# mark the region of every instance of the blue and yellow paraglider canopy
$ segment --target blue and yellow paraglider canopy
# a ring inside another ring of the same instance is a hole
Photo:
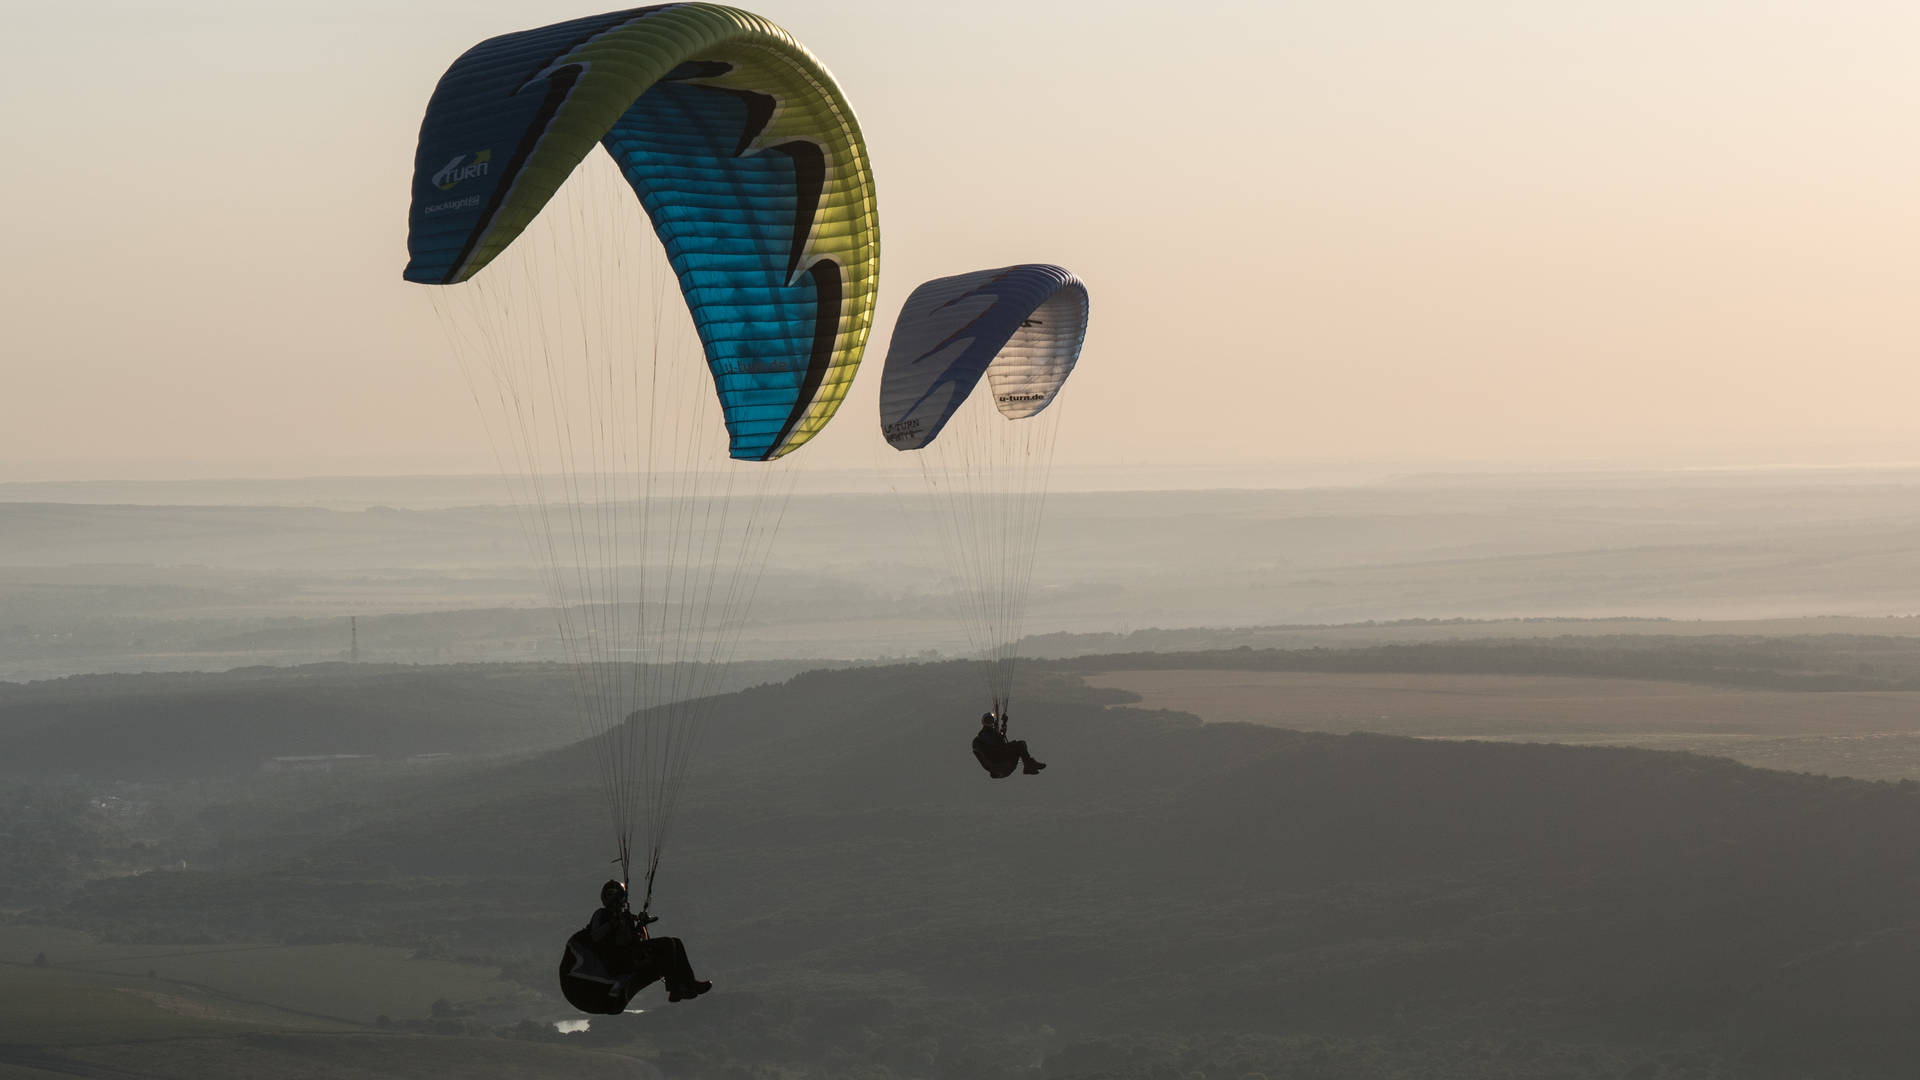
[[[711,3],[659,4],[491,38],[469,50],[443,75],[428,105],[415,156],[406,280],[433,285],[459,284],[480,273],[523,232],[595,144],[606,148],[650,216],[690,309],[724,410],[732,458],[771,461],[806,443],[831,419],[852,380],[870,329],[878,280],[878,224],[870,165],[853,110],[821,64],[778,26],[747,12]]]

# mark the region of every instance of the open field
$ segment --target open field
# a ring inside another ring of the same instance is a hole
[[[1735,689],[1644,680],[1539,676],[1158,670],[1106,672],[1087,676],[1088,685],[1138,694],[1141,706],[1187,712],[1211,722],[1246,722],[1300,730],[1342,733],[1364,731],[1421,737],[1642,747],[1717,755],[1759,767],[1881,780],[1920,779],[1920,692],[1892,691],[1807,693]]]

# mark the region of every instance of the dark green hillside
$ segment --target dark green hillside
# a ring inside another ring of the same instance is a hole
[[[1545,1077],[1907,1077],[1920,1054],[1920,792],[1909,787],[1766,772],[1715,759],[1643,751],[1305,734],[1107,707],[1117,696],[1052,676],[1021,692],[1013,723],[1054,766],[1042,777],[989,781],[967,755],[979,684],[960,664],[813,673],[719,701],[655,905],[726,992],[637,1025],[706,1064],[690,1076],[780,1062],[822,1076],[1132,1076],[1201,1075]],[[603,820],[578,746],[374,807],[345,835],[215,869],[104,882],[57,916],[137,940],[248,938],[381,941],[498,963],[543,989],[560,939],[584,918],[607,863]]]

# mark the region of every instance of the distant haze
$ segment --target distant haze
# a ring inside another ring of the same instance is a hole
[[[1163,639],[1121,640],[1128,631],[1293,626],[1295,631],[1200,637],[1205,647],[1315,647],[1398,642],[1399,630],[1324,625],[1397,620],[1629,619],[1798,620],[1787,628],[1719,625],[1718,633],[1875,634],[1907,638],[1920,631],[1920,472],[1709,472],[1534,477],[1434,476],[1371,484],[1261,491],[1059,492],[1049,499],[1024,628],[1031,635],[1093,635],[1085,640],[1027,639],[1024,656],[1171,647]],[[87,671],[200,670],[345,659],[355,631],[365,659],[401,663],[553,659],[566,654],[546,606],[553,598],[494,477],[455,481],[397,478],[227,482],[0,484],[0,680],[40,679]],[[846,486],[839,494],[804,491],[787,505],[739,654],[744,660],[966,656],[973,648],[955,614],[949,563],[904,520],[922,511],[917,495]],[[1499,629],[1498,635],[1569,634],[1565,622]],[[1437,633],[1483,637],[1497,632],[1478,624]],[[1084,483],[1111,481],[1114,474],[1072,470]],[[823,469],[816,479],[831,483],[849,475]],[[1655,633],[1708,632],[1654,624]],[[1630,633],[1611,621],[1592,633]],[[622,548],[630,580],[639,560]]]
[[[1910,404],[1920,393],[1913,297],[1920,294],[1920,144],[1911,135],[1920,107],[1920,9],[1910,4],[1720,2],[1576,4],[986,2],[959,4],[754,0],[826,62],[859,109],[879,178],[885,275],[868,366],[835,424],[807,451],[817,469],[865,469],[889,453],[875,436],[874,397],[893,316],[913,285],[930,277],[1018,261],[1058,261],[1089,282],[1094,307],[1084,363],[1065,393],[1060,465],[1425,468],[1802,464],[1920,460]],[[482,38],[616,5],[508,2],[190,2],[31,6],[11,13],[0,78],[10,149],[0,229],[0,481],[489,472],[497,466],[421,289],[401,283],[413,138],[433,82],[458,53]]]

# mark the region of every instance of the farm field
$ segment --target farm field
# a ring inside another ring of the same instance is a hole
[[[1142,707],[1186,712],[1209,722],[1244,722],[1307,731],[1342,733],[1363,731],[1416,737],[1639,747],[1716,755],[1759,767],[1879,780],[1920,779],[1920,691],[1794,692],[1738,689],[1647,680],[1542,676],[1274,672],[1183,669],[1109,672],[1087,675],[1087,685],[1136,693]]]
[[[543,1007],[532,995],[504,980],[492,968],[412,957],[403,949],[358,945],[129,945],[100,942],[81,932],[33,925],[0,926],[0,1032],[33,1031],[37,1043],[65,1042],[60,1032],[71,1024],[77,1036],[92,1042],[108,1031],[121,1038],[129,1025],[158,1025],[177,1036],[181,1018],[218,1026],[267,1025],[280,1030],[338,1031],[387,1017],[396,1021],[427,1019],[436,1000],[472,1014],[516,1004],[515,1016]],[[97,1021],[100,1007],[127,1013],[124,1021],[104,1026]],[[48,965],[33,964],[43,954]]]
[[[657,1080],[664,1074],[652,1063],[617,1052],[601,1052],[497,1038],[365,1033],[333,1035],[271,1032],[223,1038],[175,1038],[160,1042],[111,1044],[68,1049],[55,1053],[31,1051],[16,1055],[21,1072],[8,1073],[7,1049],[0,1045],[0,1080],[85,1076],[169,1080],[259,1080],[264,1077],[347,1078],[358,1080],[410,1080],[417,1077],[445,1076],[487,1080],[570,1080],[585,1075]]]
[[[107,1042],[133,1042],[164,1038],[215,1037],[246,1032],[260,1015],[257,1009],[243,1010],[252,1015],[243,1020],[227,1016],[199,995],[188,996],[158,980],[125,978],[8,963],[0,966],[0,1049],[30,1042],[39,1047],[76,1046]],[[296,1019],[283,1015],[282,1024]]]
[[[267,1076],[351,1076],[374,1080],[441,1074],[483,1078],[544,1078],[606,1072],[621,1076],[658,1077],[657,1068],[626,1053],[492,1037],[456,1020],[449,1034],[433,1033],[434,1002],[455,1017],[520,1016],[559,1011],[485,967],[410,957],[406,950],[356,945],[132,946],[99,942],[77,931],[33,925],[0,926],[0,1080],[82,1076],[147,1077],[156,1080],[237,1080]]]

